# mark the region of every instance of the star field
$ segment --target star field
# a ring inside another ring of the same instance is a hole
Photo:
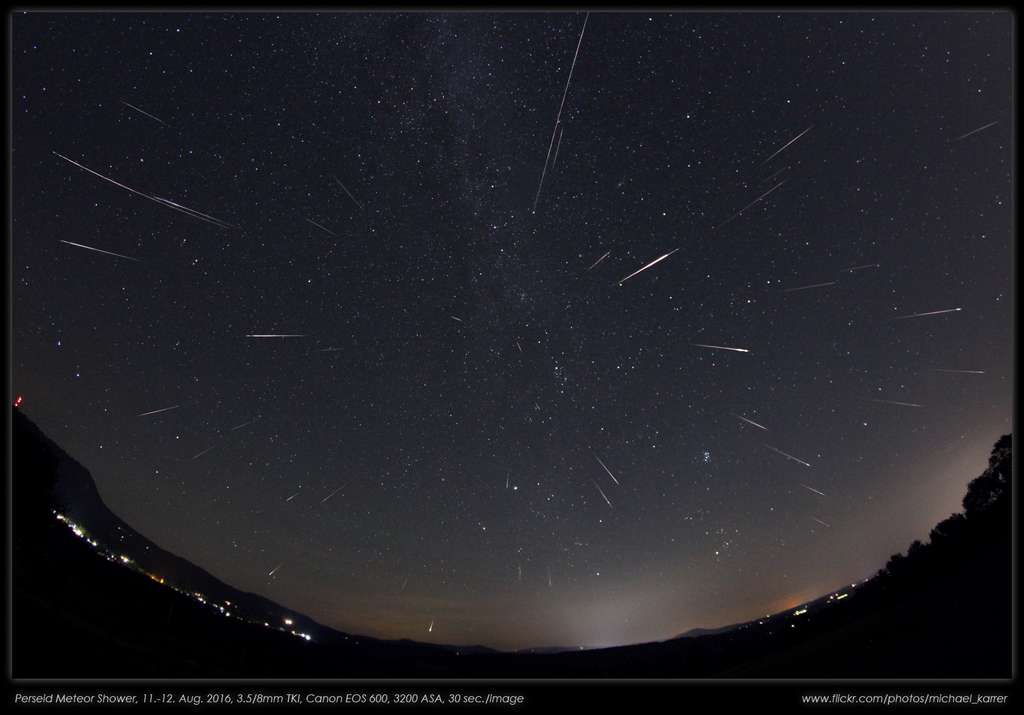
[[[626,644],[752,618],[866,577],[953,510],[997,435],[1010,431],[1012,406],[1011,14],[1005,12],[801,13],[591,13],[580,41],[585,13],[60,13],[16,13],[12,19],[14,388],[31,417],[92,472],[109,507],[146,536],[222,578],[345,631],[382,637],[512,647]]]

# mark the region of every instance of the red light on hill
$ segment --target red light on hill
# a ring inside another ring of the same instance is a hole
[[[13,404],[15,408],[16,407],[20,407],[23,401],[23,396],[19,395],[20,396],[17,396]]]

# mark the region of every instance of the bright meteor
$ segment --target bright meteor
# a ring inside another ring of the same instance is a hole
[[[150,411],[139,414],[138,417],[146,416],[161,413],[167,411],[173,410],[179,407],[181,405],[176,405],[174,406],[168,407]]]
[[[713,345],[705,344],[700,344],[692,343],[693,346],[702,347],[712,349],[716,349],[739,352],[744,353],[748,353],[751,351],[748,349]]]
[[[891,319],[893,321],[913,318],[930,316],[943,314],[962,311],[964,308],[958,307],[957,308],[947,309],[928,312],[917,313],[903,316],[899,316]]]
[[[619,286],[623,285],[626,281],[651,267],[672,255],[674,253],[680,249],[677,248],[655,259],[639,269],[619,281]]]
[[[615,483],[618,485],[620,484],[613,473],[610,470],[599,457],[595,454],[594,457]]]

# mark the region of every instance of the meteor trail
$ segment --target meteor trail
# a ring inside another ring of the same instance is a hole
[[[639,269],[619,281],[619,285],[621,286],[631,278],[644,271],[667,258],[680,249],[677,248],[655,259]]]
[[[256,420],[251,420],[249,421],[248,421],[231,428],[230,429],[229,431],[235,431],[250,424]]]
[[[250,334],[245,336],[248,338],[282,338],[301,337],[305,337],[305,334]]]
[[[555,136],[561,121],[561,117],[565,101],[571,81],[574,69],[576,63],[589,16],[589,11],[586,16],[582,27],[577,46],[570,69],[557,115],[543,169],[534,202],[532,213],[536,214],[536,209],[539,198],[544,182],[553,144],[555,140]]]
[[[921,317],[943,314],[954,312],[962,311],[961,306],[956,308],[940,310],[928,312],[918,313],[896,317],[889,320],[893,321]]]
[[[826,527],[830,527],[830,524],[827,523],[816,517],[812,517],[813,520],[822,525]]]
[[[611,251],[609,250],[594,262],[587,270],[591,270],[598,265],[610,255]]]
[[[997,120],[990,123],[982,126],[958,137],[951,142],[951,143],[959,141],[993,126],[997,124]]]
[[[564,131],[564,125],[559,125],[561,128],[558,134],[558,138],[556,144],[554,156],[552,160],[552,171],[554,171],[557,161],[561,141]]]
[[[761,179],[759,183],[763,183],[769,181],[790,168],[788,165],[768,176],[763,179]]]
[[[848,272],[853,272],[865,269],[872,268],[879,268],[881,264],[876,263],[872,264],[867,264],[855,266],[848,268],[842,270]]]
[[[361,210],[365,210],[363,205],[358,201],[355,198],[351,193],[340,180],[336,177],[332,177],[335,181],[344,191],[349,197]]]
[[[138,417],[146,416],[160,413],[178,408],[181,405],[176,405],[174,406],[168,407],[150,411],[139,414]]]
[[[208,222],[223,228],[238,228],[227,223],[208,215],[183,206],[172,201],[144,193],[99,173],[65,156],[54,151],[54,155],[106,181],[137,195],[169,208]]]
[[[101,253],[133,261],[140,262],[140,259],[130,257],[125,255],[96,248],[85,245],[64,240],[60,240],[60,242],[70,245]]]
[[[734,414],[732,415],[743,421],[761,429],[767,431],[768,428],[738,414]]]
[[[602,467],[608,474],[614,482],[618,485],[620,484],[614,475],[599,457],[595,453],[594,455],[595,458]]]
[[[800,291],[817,288],[825,287],[835,285],[837,281],[833,281],[829,282],[826,282],[798,287],[794,288],[786,289],[783,292],[787,293]]]
[[[593,482],[595,486],[598,490],[610,508],[612,508],[612,504],[608,498],[599,485],[595,482]]]
[[[814,125],[810,126],[784,145],[774,153],[762,162],[759,166],[763,166],[766,162],[767,163],[772,159],[779,154],[813,128]]]
[[[320,503],[324,503],[338,493],[344,487],[339,487],[321,500]]]
[[[233,225],[209,215],[184,206],[170,200],[154,196],[150,196],[151,199],[167,207],[190,216],[225,229],[238,228]]]
[[[773,451],[783,456],[788,459],[799,463],[805,466],[810,468],[812,465],[783,451],[769,445],[765,444],[764,446]]]
[[[450,317],[454,320],[461,323],[464,323],[464,321],[460,318],[456,316],[452,315]]]
[[[716,230],[732,221],[741,215],[746,211],[761,201],[785,183],[785,180],[783,180],[764,193],[713,229]]]
[[[338,237],[334,232],[322,225],[310,219],[306,218],[305,220],[312,225],[324,231],[334,237]]]
[[[922,405],[914,403],[903,402],[890,400],[878,399],[870,398],[869,402],[870,401],[878,403],[890,404],[903,406],[914,407],[922,407]]]
[[[432,630],[434,625],[434,621],[432,619],[431,622],[428,628],[428,633],[433,631]]]
[[[980,370],[970,370],[948,369],[942,369],[936,368],[932,371],[947,373],[979,374],[985,374],[985,372]]]
[[[286,503],[292,501],[295,497],[299,495],[300,492],[297,492],[285,499]]]
[[[272,577],[284,564],[284,561],[276,566],[268,573],[268,577]]]
[[[827,496],[826,494],[822,492],[807,485],[801,483],[800,486],[810,491],[822,496]]]
[[[748,349],[738,348],[704,344],[698,344],[694,343],[690,345],[712,349],[716,349],[732,351],[745,353],[749,353],[751,351]]]
[[[195,460],[204,455],[213,449],[217,445],[213,445],[195,455],[190,459]]]
[[[123,100],[120,100],[122,104],[139,113],[151,118],[165,126],[170,126],[164,121],[158,117],[143,110]]]

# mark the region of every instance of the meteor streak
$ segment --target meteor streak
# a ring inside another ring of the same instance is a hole
[[[608,498],[599,485],[595,482],[593,482],[595,486],[598,490],[610,508],[612,508],[612,504]]]
[[[225,229],[237,228],[237,227],[214,217],[179,204],[173,201],[159,197],[151,196],[151,199],[167,207],[190,216]]]
[[[595,458],[602,467],[608,474],[614,482],[618,485],[620,484],[613,473],[610,470],[599,457],[595,454],[594,455]]]
[[[143,110],[123,100],[120,100],[122,104],[139,113],[151,118],[165,126],[170,126],[164,121],[158,117]]]
[[[959,141],[993,126],[997,124],[997,120],[990,123],[982,126],[958,137],[951,142],[951,143]]]
[[[825,287],[835,285],[837,281],[833,281],[829,282],[826,282],[798,287],[794,288],[786,289],[783,292],[787,293],[800,291],[817,288]]]
[[[610,255],[611,251],[609,250],[593,263],[587,270],[591,270],[598,265],[603,261]]]
[[[168,407],[150,411],[139,414],[138,417],[146,416],[160,413],[178,408],[181,405],[176,405],[174,406]]]
[[[947,369],[942,369],[936,368],[932,371],[947,373],[979,374],[985,374],[985,372],[980,370],[969,370]]]
[[[306,218],[305,220],[312,225],[324,231],[334,237],[338,237],[334,232],[322,225],[310,219]]]
[[[321,500],[320,503],[322,504],[324,503],[335,495],[339,492],[340,492],[343,487],[339,487]]]
[[[295,497],[299,495],[300,492],[297,492],[285,499],[286,503],[292,501]]]
[[[363,205],[358,201],[355,198],[351,193],[340,180],[336,177],[332,177],[335,181],[344,191],[349,197],[361,210],[365,210]]]
[[[922,407],[922,405],[914,403],[904,402],[889,400],[870,398],[870,401],[878,403],[890,404],[903,406],[914,407]]]
[[[749,419],[737,414],[732,415],[743,421],[761,429],[767,431],[768,428]]]
[[[208,222],[223,228],[237,228],[225,222],[203,213],[178,204],[172,201],[144,193],[99,173],[65,156],[54,151],[54,155],[106,181],[137,195],[174,210]]]
[[[284,564],[284,561],[276,566],[268,573],[268,577],[272,577]]]
[[[70,245],[101,253],[133,261],[140,262],[140,259],[130,257],[125,255],[96,248],[85,245],[64,240],[60,240],[60,242]]]
[[[816,517],[812,517],[813,520],[822,525],[826,527],[830,527],[830,524],[827,523]]]
[[[766,177],[758,183],[764,183],[776,177],[783,172],[789,169],[791,167],[787,165],[781,169]]]
[[[245,336],[248,338],[282,338],[301,337],[305,337],[305,334],[249,334]]]
[[[855,266],[848,268],[842,270],[848,272],[854,272],[870,268],[879,268],[881,264],[875,263],[873,264],[867,264]]]
[[[698,344],[694,343],[690,345],[712,349],[716,349],[732,351],[744,353],[748,353],[751,351],[748,349],[739,348],[733,347],[727,347],[714,345],[702,344]]]
[[[765,444],[764,446],[773,451],[783,456],[788,459],[799,463],[805,466],[810,468],[812,465],[806,462],[772,446]]]
[[[586,16],[582,27],[577,46],[570,69],[557,115],[543,169],[534,202],[532,213],[536,214],[536,208],[543,185],[549,160],[551,156],[552,147],[555,141],[555,136],[561,121],[561,117],[565,101],[571,81],[589,16],[589,11]]]
[[[556,144],[554,156],[552,160],[552,170],[554,171],[556,165],[560,147],[561,140],[564,132],[564,125],[559,125],[561,128],[558,134],[558,138]]]
[[[800,486],[810,491],[820,495],[823,496],[827,496],[826,494],[822,492],[807,485],[801,483]]]
[[[896,317],[889,320],[892,321],[929,316],[961,311],[964,310],[960,307],[957,308],[940,310],[928,312],[918,313]]]
[[[677,248],[655,259],[639,269],[619,281],[620,286],[633,277],[667,258],[680,249]]]
[[[746,211],[761,201],[785,183],[785,180],[783,180],[764,193],[713,229],[716,230],[729,223],[741,215]]]
[[[217,445],[213,445],[195,455],[190,459],[195,460],[204,455],[213,449]]]
[[[814,126],[810,126],[784,145],[761,163],[761,166],[768,162],[787,148],[799,139]]]

